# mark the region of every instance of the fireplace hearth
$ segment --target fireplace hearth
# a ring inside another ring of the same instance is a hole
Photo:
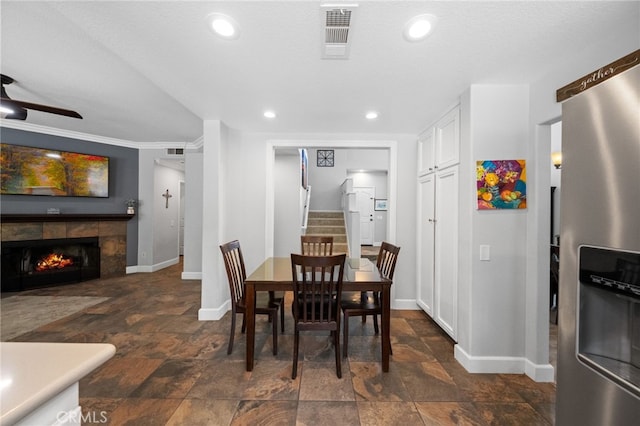
[[[31,240],[2,242],[1,254],[2,268],[1,266],[2,292],[27,290],[31,288],[80,282],[100,278],[100,249],[98,237],[86,237],[84,238],[72,238],[41,240]]]

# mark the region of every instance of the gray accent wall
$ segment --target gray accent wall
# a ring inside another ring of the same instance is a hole
[[[59,209],[61,214],[121,214],[126,212],[125,200],[131,198],[138,199],[138,149],[123,147],[52,135],[1,127],[0,132],[0,139],[2,143],[51,149],[106,156],[110,157],[109,184],[109,198],[73,197],[62,197],[23,195],[0,195],[0,211],[4,214],[45,214],[48,208],[54,208]],[[137,216],[127,222],[127,266],[137,265],[138,239],[138,221]]]

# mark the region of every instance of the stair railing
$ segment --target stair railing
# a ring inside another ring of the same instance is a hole
[[[345,223],[347,238],[348,251],[350,259],[358,259],[361,257],[360,234],[360,212],[357,210],[356,195],[353,191],[353,180],[348,177],[341,186],[342,194],[342,205]]]
[[[301,234],[304,235],[308,226],[308,219],[310,206],[310,202],[311,186],[307,184],[307,187],[305,191],[302,212],[302,219]]]

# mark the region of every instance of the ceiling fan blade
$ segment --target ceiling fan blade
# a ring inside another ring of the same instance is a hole
[[[26,120],[27,116],[27,109],[20,107],[16,105],[12,105],[5,102],[0,102],[0,107],[2,107],[2,113],[1,117],[5,119]]]
[[[74,111],[56,107],[44,105],[28,102],[15,100],[8,98],[2,97],[0,99],[0,103],[7,106],[13,106],[19,108],[31,109],[54,114],[66,116],[74,118],[82,119],[82,116],[78,113]]]

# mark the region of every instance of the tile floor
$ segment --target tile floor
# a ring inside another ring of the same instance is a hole
[[[257,319],[257,359],[253,373],[244,370],[244,340],[238,329],[233,354],[226,354],[230,321],[230,312],[219,321],[197,321],[200,298],[200,282],[180,280],[181,265],[176,265],[157,272],[28,291],[20,295],[109,297],[105,301],[16,337],[12,341],[111,342],[117,347],[116,356],[80,382],[80,395],[86,424],[137,425],[514,425],[551,425],[555,419],[555,384],[534,382],[524,375],[469,374],[453,359],[453,343],[422,311],[392,311],[392,334],[393,354],[389,373],[381,373],[379,339],[373,332],[372,321],[350,320],[350,356],[343,364],[343,379],[336,378],[333,351],[325,334],[304,333],[301,340],[299,374],[296,380],[291,380],[292,324],[288,314],[285,334],[279,336],[279,354],[272,356],[269,324],[262,317]]]

